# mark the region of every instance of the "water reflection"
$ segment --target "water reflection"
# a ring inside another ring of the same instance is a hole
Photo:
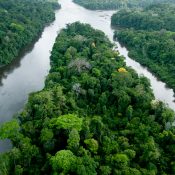
[[[21,51],[16,59],[15,59],[8,65],[0,68],[0,86],[3,86],[3,82],[5,78],[6,79],[10,73],[11,75],[15,69],[21,66],[21,60],[28,54],[33,50],[34,46],[34,44],[38,41],[42,34],[41,32],[37,38],[33,40],[33,42],[26,47]]]

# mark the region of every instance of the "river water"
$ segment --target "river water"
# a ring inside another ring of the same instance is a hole
[[[50,67],[50,62],[49,60],[50,52],[53,46],[56,37],[60,30],[66,26],[66,24],[76,22],[74,21],[79,21],[83,23],[88,23],[97,29],[103,30],[112,42],[113,38],[113,30],[110,25],[110,21],[111,15],[116,11],[94,11],[88,10],[72,2],[72,0],[58,0],[62,7],[60,10],[56,11],[56,18],[54,22],[45,28],[40,38],[32,45],[17,59],[13,63],[6,67],[0,70],[0,123],[10,120],[14,114],[21,110],[24,106],[27,100],[28,96],[31,92],[35,92],[41,90],[44,86],[44,81],[49,71]],[[170,108],[175,109],[175,104],[173,101],[175,100],[173,90],[166,87],[165,84],[160,81],[145,68],[138,63],[128,57],[128,51],[117,42],[115,42],[121,55],[125,56],[125,59],[127,66],[131,66],[134,69],[140,74],[142,74],[150,79],[152,89],[155,95],[156,99],[160,100],[168,104]],[[0,141],[0,152],[4,151],[9,149],[10,145],[7,141]]]

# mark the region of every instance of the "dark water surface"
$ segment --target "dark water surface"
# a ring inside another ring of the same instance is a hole
[[[56,20],[52,24],[45,28],[40,38],[35,44],[31,46],[17,59],[13,63],[6,67],[0,70],[0,123],[10,120],[14,114],[21,110],[24,106],[30,93],[40,90],[44,87],[44,80],[48,73],[50,68],[50,64],[49,57],[56,37],[59,31],[66,26],[67,23],[71,23],[77,21],[84,23],[88,23],[97,29],[104,31],[107,36],[112,40],[113,38],[113,30],[110,25],[110,16],[116,11],[93,11],[85,9],[75,4],[70,0],[58,0],[62,7],[60,10],[56,11]],[[128,57],[128,51],[117,42],[116,42],[119,52],[126,57],[126,64],[136,70],[140,74],[142,74],[150,79],[152,88],[155,95],[156,99],[160,100],[166,103],[173,109],[175,109],[174,94],[172,89],[166,88],[165,84],[160,81],[158,81],[156,77],[138,63],[134,61]],[[4,151],[9,149],[10,145],[8,142],[0,141],[0,152]]]

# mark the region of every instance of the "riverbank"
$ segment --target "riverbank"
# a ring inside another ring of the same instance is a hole
[[[121,10],[117,13],[112,16],[111,21],[111,25],[120,27],[116,29],[115,36],[116,39],[127,47],[129,51],[129,56],[144,66],[148,67],[149,70],[162,81],[166,83],[168,87],[172,88],[175,93],[175,82],[174,78],[175,66],[175,51],[174,53],[175,41],[174,37],[175,35],[174,29],[175,17],[174,12],[175,8],[174,4],[157,4],[159,5],[154,5],[144,9],[145,10],[137,11],[131,10],[129,11],[125,10]],[[151,16],[153,17],[148,20],[144,20]],[[152,15],[156,13],[158,15]]]
[[[0,3],[0,16],[3,16],[3,18],[0,18],[0,23],[3,24],[0,35],[0,67],[10,64],[12,60],[13,60],[19,56],[23,49],[33,42],[46,26],[50,23],[55,20],[55,15],[54,11],[60,8],[60,6],[57,2],[53,2],[39,1],[31,0],[29,4],[28,1],[17,0],[15,1],[8,1],[2,0]]]
[[[162,67],[157,65],[158,64],[149,59],[143,58],[143,56],[141,52],[140,53],[140,54],[132,47],[129,46],[120,40],[119,42],[124,46],[122,47],[126,47],[128,51],[128,56],[132,59],[140,63],[143,67],[147,67],[148,71],[149,71],[156,77],[157,77],[158,80],[163,82],[166,83],[166,87],[168,88],[172,88],[175,94],[175,85],[173,76],[170,76],[168,72],[168,68],[165,68],[163,65]],[[171,80],[172,78],[172,82],[170,82]],[[117,40],[117,37],[116,38]]]

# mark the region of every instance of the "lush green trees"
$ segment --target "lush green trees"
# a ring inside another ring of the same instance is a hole
[[[121,28],[115,32],[115,37],[129,49],[129,55],[136,60],[147,67],[162,80],[169,86],[175,90],[175,82],[174,77],[175,73],[175,54],[174,50],[175,44],[175,13],[174,15],[175,7],[173,4],[161,4],[157,5],[153,5],[144,9],[143,11],[126,10],[122,10],[112,16],[112,24]]]
[[[74,2],[79,4],[85,7],[86,8],[95,10],[96,9],[112,9],[127,8],[144,7],[150,5],[150,4],[161,3],[173,2],[174,4],[174,0],[74,0]]]
[[[8,64],[18,55],[22,48],[26,47],[25,46],[33,41],[43,29],[45,25],[54,20],[55,16],[54,14],[54,10],[59,7],[58,3],[53,1],[54,2],[50,2],[45,0],[1,0],[0,3],[0,66],[2,66]]]
[[[171,87],[175,90],[174,69],[175,65],[175,54],[174,50],[175,44],[174,38],[175,34],[174,32],[169,32],[163,31],[165,32],[159,31],[153,32],[139,31],[128,29],[130,30],[121,30],[115,33],[115,35],[118,39],[121,42],[127,46],[130,52],[129,53],[130,56],[141,63],[141,64],[146,66],[163,81],[166,82],[167,85]]]
[[[60,174],[58,173],[60,169],[61,172],[63,172],[63,174],[67,174],[72,168],[74,165],[76,161],[76,156],[69,150],[60,150],[62,151],[58,151],[55,156],[54,155],[51,159],[51,164],[53,168],[54,172],[55,170],[54,174]]]
[[[131,69],[125,66],[123,59],[119,54],[112,50],[113,45],[109,41],[102,32],[93,29],[88,25],[84,25],[77,22],[69,25],[57,37],[51,56],[51,69],[45,83],[45,88],[41,91],[30,95],[29,100],[23,112],[19,114],[17,120],[14,120],[1,126],[0,135],[2,139],[7,138],[11,139],[13,144],[13,149],[7,153],[0,155],[0,174],[38,175],[43,174],[63,174],[94,175],[98,174],[103,175],[124,175],[173,174],[174,170],[175,136],[175,131],[172,124],[174,120],[174,113],[162,103],[155,100],[151,91],[149,82],[145,77],[140,77]],[[84,65],[80,72],[76,66],[69,66],[74,62],[79,65]]]
[[[129,10],[121,10],[112,16],[112,17],[111,21],[112,25],[122,27],[129,28],[133,28],[137,30],[146,30],[150,31],[157,30],[164,30],[175,31],[175,12],[174,14],[175,9],[175,5],[173,4],[156,4],[147,7],[142,10],[137,9]]]

